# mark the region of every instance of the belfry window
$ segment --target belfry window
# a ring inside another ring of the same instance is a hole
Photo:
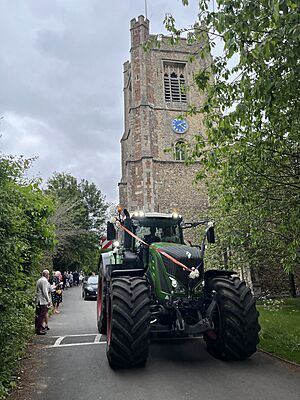
[[[180,140],[176,142],[174,146],[174,159],[178,161],[182,161],[186,159],[186,143],[182,140]]]
[[[185,103],[187,102],[185,80],[184,74],[185,70],[185,64],[175,63],[174,64],[168,63],[164,63],[164,86],[165,102],[178,102]]]

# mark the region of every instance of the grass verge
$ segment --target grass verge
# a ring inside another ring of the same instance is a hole
[[[300,298],[288,298],[286,299],[274,300],[270,299],[263,301],[258,301],[257,305],[260,315],[259,319],[261,327],[259,348],[270,353],[285,359],[296,363],[300,365]]]

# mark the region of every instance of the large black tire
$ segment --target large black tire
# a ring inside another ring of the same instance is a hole
[[[145,364],[148,356],[148,351],[150,339],[150,298],[149,289],[145,278],[138,277],[118,277],[112,279],[111,283],[107,317],[107,356],[109,363],[112,368],[125,367],[131,367]]]
[[[97,324],[99,333],[104,334],[108,333],[107,332],[107,315],[106,311],[105,290],[105,283],[103,279],[99,276],[98,280],[98,284],[97,305]]]
[[[243,281],[236,277],[222,276],[209,278],[205,288],[210,296],[214,290],[217,294],[217,306],[213,315],[213,320],[215,327],[214,331],[209,331],[204,334],[204,339],[206,343],[208,352],[216,358],[226,360],[243,360],[249,357],[256,352],[259,339],[260,326],[258,322],[258,312],[257,312],[254,298],[250,290]]]

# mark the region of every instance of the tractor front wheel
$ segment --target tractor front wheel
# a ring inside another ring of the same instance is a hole
[[[208,352],[215,357],[224,360],[242,360],[247,358],[256,352],[256,347],[259,341],[258,335],[260,328],[258,321],[258,312],[257,312],[254,298],[250,290],[243,281],[236,277],[218,276],[209,279],[206,283],[206,289],[211,298],[214,292],[216,296],[217,305],[213,313],[214,330],[209,331],[204,334],[204,339],[206,343]]]
[[[116,277],[111,280],[110,293],[107,315],[107,356],[110,366],[113,368],[122,367],[131,367],[144,364],[148,356],[148,351],[150,339],[150,298],[149,289],[145,278],[138,277]]]

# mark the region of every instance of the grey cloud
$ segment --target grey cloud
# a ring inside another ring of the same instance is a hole
[[[0,115],[6,116],[0,125],[0,151],[6,153],[23,154],[27,157],[39,156],[33,166],[32,173],[36,175],[40,174],[45,180],[55,171],[71,173],[80,179],[84,178],[95,182],[110,201],[117,201],[117,183],[120,178],[120,141],[123,131],[123,114],[122,65],[129,57],[130,40],[129,23],[132,18],[144,13],[144,1],[128,0],[116,1],[80,0],[1,0],[0,5]],[[191,24],[196,13],[196,8],[187,9],[181,6],[181,2],[152,0],[148,4],[148,15],[151,20],[151,32],[162,32],[162,22],[165,12],[176,11],[181,26]],[[196,4],[197,0],[191,2]]]

